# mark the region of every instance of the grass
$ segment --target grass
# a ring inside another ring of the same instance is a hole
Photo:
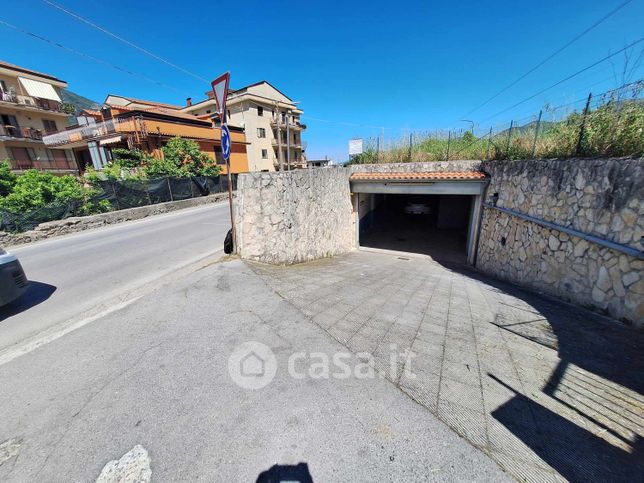
[[[367,142],[367,148],[363,154],[352,159],[351,164],[417,162],[474,159],[505,159],[594,157],[644,156],[644,101],[640,99],[622,100],[610,99],[585,115],[575,111],[559,122],[532,123],[477,138],[469,131],[454,137],[441,133],[413,138],[406,138],[393,142],[388,149],[378,152],[373,141]]]

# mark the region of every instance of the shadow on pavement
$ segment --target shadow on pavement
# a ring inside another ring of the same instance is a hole
[[[8,318],[25,311],[45,301],[56,291],[57,287],[46,283],[35,281],[30,281],[27,289],[25,293],[17,299],[10,303],[0,308],[0,322]]]
[[[491,374],[487,375],[516,394],[514,398],[492,412],[492,416],[526,444],[548,464],[571,481],[591,480],[636,481],[644,472],[644,333],[607,319],[582,308],[566,305],[556,300],[489,277],[464,266],[449,264],[449,269],[464,274],[485,284],[493,291],[498,305],[493,324],[502,329],[556,351],[559,360],[542,385],[541,392],[562,409],[560,414],[519,393],[517,387],[512,387]],[[516,364],[529,368],[533,363],[527,355]],[[533,424],[526,424],[528,418]]]
[[[543,460],[569,481],[638,481],[644,473],[643,460],[643,439],[636,435],[630,452],[615,446],[583,428],[525,396],[492,374],[487,375],[501,385],[515,393],[515,397],[492,412],[492,416],[526,444]],[[539,427],[536,431],[525,419],[518,417],[519,414],[526,415],[525,407],[529,408],[530,416],[538,421]]]
[[[273,483],[288,482],[313,483],[313,480],[306,463],[300,463],[296,465],[273,465],[270,469],[260,473],[256,481],[258,483]]]

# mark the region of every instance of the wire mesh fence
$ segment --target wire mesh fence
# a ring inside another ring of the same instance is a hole
[[[522,159],[538,157],[615,156],[644,155],[644,81],[640,80],[597,95],[591,93],[580,99],[556,106],[547,105],[537,113],[494,126],[478,127],[474,124],[468,129],[441,130],[412,132],[386,142],[379,137],[366,140],[364,153],[351,159],[352,164],[442,161],[464,159]]]
[[[87,206],[98,207],[98,211],[107,212],[149,205],[166,202],[184,200],[228,191],[228,181],[226,176],[196,176],[188,178],[178,178],[168,177],[146,180],[109,180],[99,181],[95,183],[96,192],[89,200],[65,202],[55,202],[26,213],[14,213],[7,211],[0,211],[0,230],[7,232],[22,232],[31,230],[44,222],[85,215]],[[232,174],[232,190],[236,189],[237,175]]]

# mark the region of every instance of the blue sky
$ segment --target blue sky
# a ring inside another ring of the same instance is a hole
[[[463,117],[474,121],[479,131],[536,113],[546,103],[562,105],[618,86],[622,54],[514,109],[490,119],[492,115],[644,36],[644,0],[635,0],[521,82],[479,110],[466,114],[617,6],[624,0],[541,0],[537,2],[496,1],[423,1],[405,2],[363,1],[325,2],[248,0],[244,2],[140,0],[59,0],[59,4],[183,68],[209,80],[230,69],[232,88],[265,79],[299,102],[304,110],[309,159],[328,156],[337,161],[346,160],[349,138],[377,136],[384,129],[386,140],[397,139],[417,130],[469,128]],[[141,53],[38,0],[3,3],[0,19],[109,63],[162,82],[167,88],[71,53],[0,25],[3,60],[50,73],[67,81],[72,91],[101,102],[109,92],[183,105],[187,96],[199,101],[209,85]],[[642,63],[631,80],[644,76]],[[635,47],[636,55],[644,46],[644,42]]]

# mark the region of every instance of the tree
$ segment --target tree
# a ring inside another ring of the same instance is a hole
[[[219,166],[205,152],[201,151],[197,142],[179,137],[175,137],[168,141],[162,150],[165,159],[156,161],[148,160],[148,167],[146,171],[151,178],[153,175],[169,176],[184,176],[205,175],[209,176],[218,175],[221,171]]]
[[[111,151],[114,161],[114,162],[124,168],[135,168],[139,167],[143,164],[146,159],[145,154],[141,151],[137,149],[114,148]]]

